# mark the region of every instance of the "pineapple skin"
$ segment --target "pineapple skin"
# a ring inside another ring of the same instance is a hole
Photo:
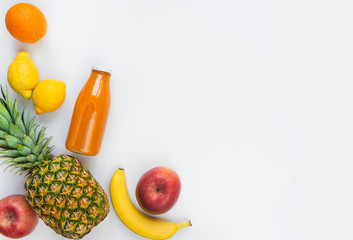
[[[79,239],[83,237],[87,234],[106,217],[109,211],[109,202],[106,194],[99,184],[89,172],[86,167],[73,157],[63,154],[64,155],[55,156],[45,161],[31,171],[26,179],[25,186],[25,195],[29,203],[46,225],[53,229],[57,233],[69,239]]]

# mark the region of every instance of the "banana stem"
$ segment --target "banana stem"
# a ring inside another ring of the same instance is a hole
[[[177,223],[176,224],[177,229],[180,229],[184,227],[192,226],[191,222],[189,219],[188,221]]]

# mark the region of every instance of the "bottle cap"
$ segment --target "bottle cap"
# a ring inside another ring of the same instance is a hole
[[[96,65],[94,65],[90,68],[93,70],[101,71],[106,72],[110,74],[112,74],[112,70],[109,68],[102,66]]]

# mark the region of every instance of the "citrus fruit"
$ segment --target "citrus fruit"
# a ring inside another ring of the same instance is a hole
[[[35,110],[37,114],[40,114],[48,112],[52,112],[56,110],[61,106],[65,99],[66,93],[66,86],[64,82],[62,81],[51,79],[47,79],[38,83],[36,87],[33,92],[33,102],[35,106]]]
[[[37,7],[32,4],[26,3],[18,3],[9,9],[6,14],[5,20],[6,26],[11,35],[16,39],[23,42],[28,43],[35,43],[45,35],[47,28],[47,22],[45,17],[43,13]]]
[[[21,95],[26,99],[31,99],[32,91],[36,86],[39,80],[39,74],[36,66],[30,58],[30,56],[26,51],[18,53],[13,62],[9,65],[7,76],[9,84],[13,90]]]

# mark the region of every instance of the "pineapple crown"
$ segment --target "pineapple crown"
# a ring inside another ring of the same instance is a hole
[[[11,168],[11,170],[18,169],[16,173],[29,173],[40,164],[50,158],[53,147],[48,147],[53,137],[45,137],[45,128],[43,127],[37,132],[39,125],[35,124],[35,117],[31,118],[29,110],[25,118],[25,109],[23,109],[21,114],[19,112],[16,99],[13,104],[6,87],[6,93],[0,84],[2,97],[0,95],[0,158],[7,158],[0,164],[9,164],[5,169]]]

